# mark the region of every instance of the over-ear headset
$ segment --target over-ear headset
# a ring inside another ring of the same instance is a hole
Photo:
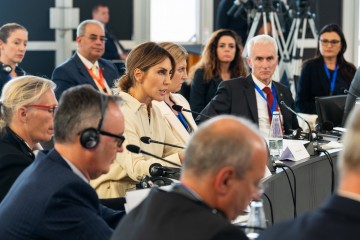
[[[10,73],[12,71],[12,67],[9,65],[1,63],[1,67],[2,71],[7,72],[5,73]]]
[[[88,128],[82,131],[80,135],[80,142],[83,147],[87,149],[91,149],[96,147],[98,145],[100,137],[100,132],[102,125],[108,100],[108,99],[105,95],[101,94],[100,95],[100,102],[101,116],[97,128]]]

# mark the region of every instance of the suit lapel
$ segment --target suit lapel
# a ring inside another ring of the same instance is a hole
[[[78,71],[81,76],[83,82],[86,83],[91,84],[96,90],[97,88],[97,87],[94,81],[83,63],[77,54],[76,52],[73,57],[77,67]]]
[[[245,82],[245,93],[248,105],[250,110],[251,116],[255,123],[258,123],[258,117],[257,102],[255,93],[254,88],[253,82],[251,74],[244,80]]]

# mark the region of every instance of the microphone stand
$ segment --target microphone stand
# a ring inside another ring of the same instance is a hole
[[[312,156],[316,155],[315,152],[314,144],[314,140],[312,136],[312,131],[309,122],[299,114],[292,109],[288,106],[287,105],[282,99],[280,102],[281,106],[282,105],[288,110],[294,114],[306,123],[309,129],[308,137],[309,143],[308,143],[304,145],[310,156]]]

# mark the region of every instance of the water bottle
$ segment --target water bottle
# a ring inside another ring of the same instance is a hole
[[[280,118],[278,110],[273,112],[272,123],[271,121],[269,136],[268,141],[268,145],[271,157],[274,161],[278,159],[282,153],[283,149],[283,133]]]
[[[249,239],[257,239],[260,234],[260,232],[266,228],[266,223],[262,200],[261,199],[256,201],[252,201],[250,205],[250,212],[249,217],[247,222],[246,231],[245,229],[246,234]]]
[[[360,104],[360,97],[357,97],[355,103],[356,106],[359,106]]]

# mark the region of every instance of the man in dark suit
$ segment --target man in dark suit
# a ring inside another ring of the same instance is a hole
[[[298,240],[303,239],[312,240],[325,239],[329,240],[338,239],[359,239],[360,233],[360,173],[360,150],[358,146],[360,139],[360,108],[356,107],[350,114],[346,127],[347,131],[343,136],[343,142],[344,148],[340,155],[338,160],[339,180],[339,184],[336,193],[329,198],[321,207],[313,212],[304,215],[293,220],[277,224],[260,235],[260,239],[278,239],[276,240],[287,239]]]
[[[282,117],[282,121],[285,133],[289,133],[291,129],[298,129],[299,125],[296,116],[279,103],[283,100],[289,107],[294,108],[294,102],[290,90],[285,86],[272,80],[278,61],[276,41],[271,37],[267,35],[258,35],[249,40],[247,46],[249,55],[247,61],[253,72],[245,78],[242,77],[222,82],[219,86],[216,95],[201,113],[210,116],[215,116],[221,114],[232,114],[244,117],[257,124],[264,137],[268,137],[272,115],[274,111],[280,111]],[[196,119],[198,123],[207,119],[204,117],[200,116]],[[274,99],[270,105],[269,101],[270,97]]]
[[[106,24],[108,24],[110,18],[109,9],[107,5],[103,4],[98,4],[93,7],[92,12],[92,18],[100,22],[104,25],[105,31],[105,35],[107,39],[106,43],[105,44],[105,51],[102,57],[102,58],[110,60],[125,60],[127,56],[128,55],[126,50],[119,41],[117,37],[107,28]]]
[[[159,239],[186,240],[218,239],[235,240],[247,239],[246,235],[236,226],[229,222],[234,219],[240,214],[253,198],[259,198],[258,192],[258,185],[264,174],[267,155],[266,145],[255,126],[246,120],[232,116],[220,116],[206,122],[195,132],[187,146],[183,168],[181,172],[181,182],[168,191],[153,189],[145,200],[125,217],[116,229],[111,239],[115,240],[119,239],[136,240],[144,239],[151,240]]]
[[[75,87],[64,92],[55,115],[55,148],[46,155],[42,154],[20,175],[0,205],[0,239],[109,239],[115,226],[123,215],[123,212],[111,210],[100,204],[96,192],[89,184],[89,180],[94,179],[107,172],[117,153],[122,151],[124,124],[124,118],[120,108],[120,97],[100,94],[88,85]]]
[[[118,71],[113,63],[107,60],[101,58],[104,52],[106,39],[103,25],[99,22],[95,20],[85,20],[78,25],[77,32],[77,36],[76,40],[77,44],[77,52],[67,61],[55,69],[52,75],[52,80],[57,84],[57,88],[55,91],[57,99],[60,99],[62,93],[67,89],[71,87],[83,84],[89,84],[103,93],[110,94],[111,90],[110,89],[113,85],[115,80],[119,77]]]

